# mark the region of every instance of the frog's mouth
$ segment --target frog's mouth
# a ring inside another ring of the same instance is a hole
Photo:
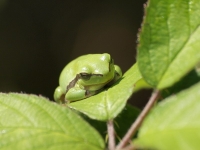
[[[98,76],[103,77],[103,75],[101,74],[87,74],[87,75],[84,73],[79,73],[81,74],[77,74],[75,78],[70,82],[66,89],[66,93],[67,92],[72,88],[75,86],[79,79],[89,80],[91,76]],[[108,80],[105,82],[100,83],[96,84],[88,85],[84,85],[84,89],[86,90],[90,90],[93,91],[98,90],[102,88],[107,84],[113,80],[114,79],[109,79],[111,80]]]

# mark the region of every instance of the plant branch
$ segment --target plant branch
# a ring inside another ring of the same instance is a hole
[[[115,142],[115,132],[114,127],[113,120],[109,120],[107,123],[108,138],[108,149],[111,150],[115,150],[115,145],[116,147]]]
[[[157,90],[155,90],[152,94],[148,102],[145,107],[135,121],[130,128],[126,134],[120,142],[116,148],[116,150],[119,150],[123,148],[129,143],[131,139],[135,134],[138,129],[141,125],[145,117],[154,105],[157,100],[159,96],[159,91]]]

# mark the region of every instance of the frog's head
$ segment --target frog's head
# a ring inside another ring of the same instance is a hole
[[[114,62],[110,55],[106,53],[102,54],[85,55],[88,57],[82,57],[79,61],[77,65],[80,71],[79,73],[79,77],[78,84],[81,85],[86,88],[92,90],[96,90],[101,88],[113,79],[115,75],[115,71]]]

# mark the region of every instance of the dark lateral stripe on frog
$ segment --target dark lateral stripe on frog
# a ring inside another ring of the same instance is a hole
[[[81,77],[80,73],[79,75],[78,73],[75,78],[70,82],[66,89],[66,92],[70,91],[68,90],[74,87],[77,82]],[[101,74],[91,74],[91,76],[99,76],[103,77],[103,75]]]
[[[67,93],[69,89],[75,86],[76,83],[80,77],[80,74],[77,74],[75,78],[70,82],[66,89],[66,91]]]

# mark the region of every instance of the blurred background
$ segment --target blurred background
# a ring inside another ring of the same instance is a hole
[[[105,1],[101,0],[0,0],[0,92],[17,92],[30,93],[39,95],[40,94],[52,100],[53,98],[54,89],[58,86],[58,79],[61,71],[66,64],[73,59],[81,55],[91,53],[102,53],[106,52],[111,54],[117,64],[122,68],[123,72],[127,71],[135,62],[136,54],[137,34],[141,24],[144,12],[143,5],[147,0],[128,0],[124,1],[120,0],[109,0]],[[133,104],[139,107],[143,107],[144,103],[148,100],[150,93],[149,91],[142,91],[134,95],[130,101]]]

